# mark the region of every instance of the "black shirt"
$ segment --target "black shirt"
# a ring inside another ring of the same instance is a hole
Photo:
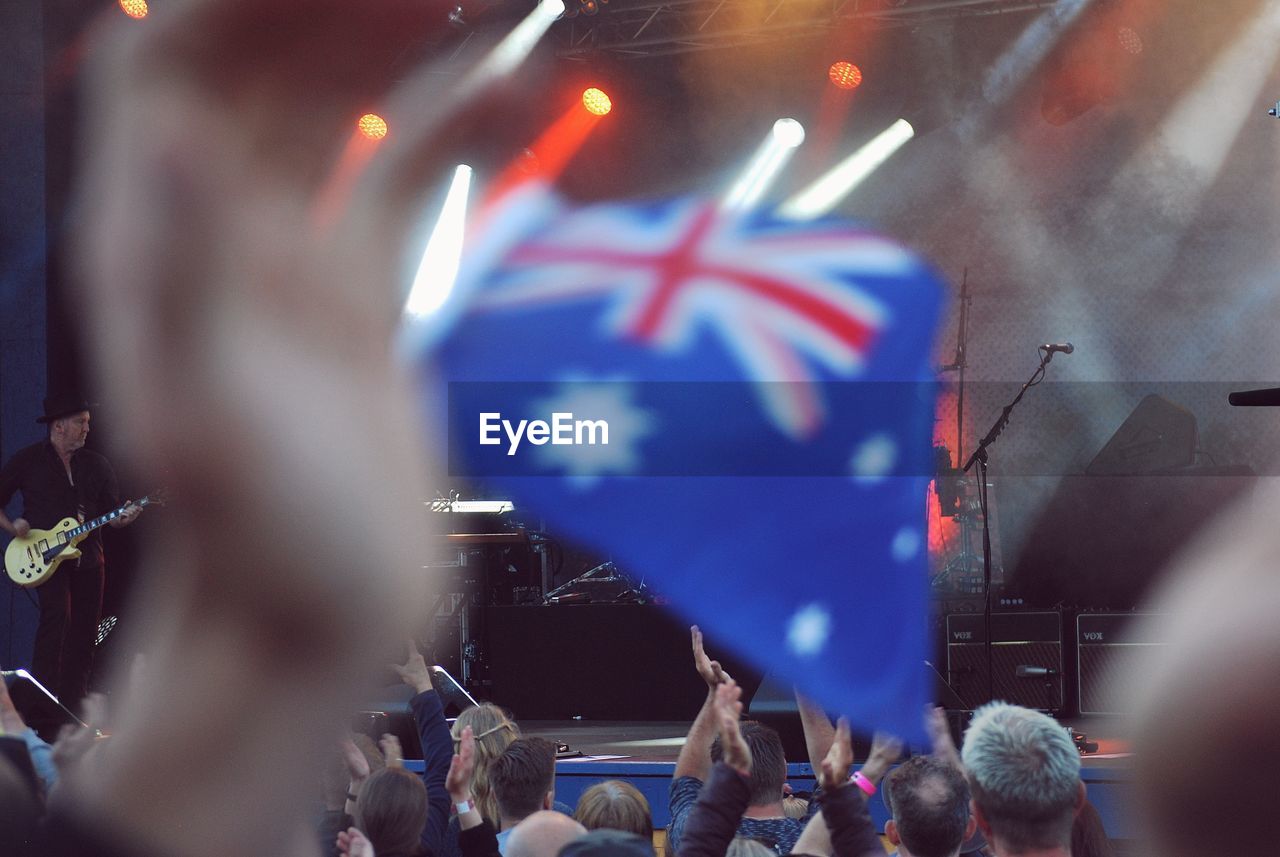
[[[8,504],[15,493],[21,491],[23,498],[23,517],[36,529],[50,529],[65,517],[88,520],[110,511],[120,505],[118,485],[114,471],[105,457],[84,447],[73,453],[70,460],[71,480],[51,442],[45,440],[19,450],[0,470],[0,509]],[[83,552],[82,564],[89,565],[102,562],[101,530],[95,530],[78,547]]]

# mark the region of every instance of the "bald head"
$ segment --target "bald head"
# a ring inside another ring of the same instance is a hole
[[[505,857],[555,857],[563,846],[586,833],[586,828],[571,817],[555,811],[539,811],[529,816],[515,826],[506,844]]]
[[[886,777],[882,790],[883,798],[892,815],[894,834],[900,841],[900,851],[916,857],[953,857],[971,832],[969,807],[970,791],[963,774],[958,768],[933,756],[913,756]]]

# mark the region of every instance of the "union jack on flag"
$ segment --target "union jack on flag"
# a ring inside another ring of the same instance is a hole
[[[447,383],[451,470],[512,495],[563,535],[598,547],[650,582],[714,639],[788,678],[861,724],[920,738],[924,693],[926,560],[924,511],[931,456],[933,405],[930,355],[941,290],[931,270],[901,245],[860,227],[836,221],[799,224],[761,215],[726,214],[713,202],[695,199],[573,208],[535,190],[514,194],[487,214],[482,238],[463,263],[449,331],[434,356]],[[607,444],[583,435],[582,424],[607,424]],[[543,420],[549,430],[516,434],[519,421]]]

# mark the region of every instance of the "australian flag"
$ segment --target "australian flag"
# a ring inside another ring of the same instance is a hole
[[[447,413],[451,472],[501,490],[573,541],[592,545],[650,583],[713,639],[794,683],[862,728],[881,728],[919,740],[925,693],[927,555],[925,516],[934,410],[931,350],[942,290],[931,269],[899,244],[856,225],[838,221],[790,222],[764,214],[732,214],[703,199],[570,207],[535,189],[515,194],[490,209],[479,241],[470,248],[447,312],[448,332],[422,360],[440,378],[425,382],[430,413]]]

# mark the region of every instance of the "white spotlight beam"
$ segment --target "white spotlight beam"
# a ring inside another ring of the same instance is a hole
[[[858,186],[861,182],[903,145],[914,136],[914,128],[904,119],[900,119],[806,188],[785,202],[777,211],[780,216],[796,220],[809,220],[828,214]]]
[[[1092,0],[1062,0],[1036,18],[990,68],[982,84],[983,95],[990,105],[999,106],[1015,91],[1057,45],[1062,36],[1089,5]]]
[[[742,212],[753,208],[802,142],[805,136],[803,126],[794,119],[784,118],[777,121],[748,164],[722,199],[721,210],[727,212]]]
[[[421,318],[434,312],[442,306],[452,288],[458,272],[463,247],[466,210],[473,169],[465,164],[456,168],[448,193],[417,270],[405,307],[406,316]]]
[[[539,40],[565,10],[564,0],[541,0],[531,13],[524,19],[490,52],[473,72],[470,83],[474,85],[509,74],[530,54]]]

